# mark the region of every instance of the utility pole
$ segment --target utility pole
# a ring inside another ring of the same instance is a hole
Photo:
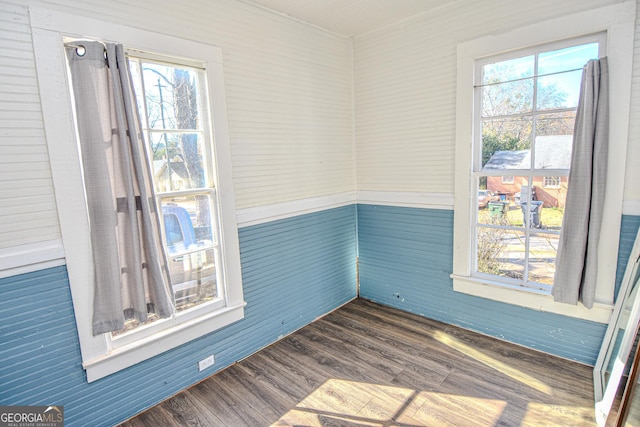
[[[166,158],[168,175],[169,187],[169,191],[173,191],[172,173],[171,166],[171,162],[169,152],[169,146],[166,132],[163,132],[163,137],[165,145],[165,154]],[[161,118],[162,126],[163,130],[166,130],[166,125],[164,111],[163,97],[162,88],[167,87],[161,84],[161,80],[159,77],[157,81],[157,86],[159,91],[160,109]]]

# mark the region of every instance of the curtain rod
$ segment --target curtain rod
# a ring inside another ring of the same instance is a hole
[[[550,73],[519,78],[518,79],[508,80],[499,82],[474,85],[474,88],[479,88],[483,87],[496,85],[501,84],[515,82],[537,78],[555,75],[561,74],[578,71],[585,69],[583,67]]]

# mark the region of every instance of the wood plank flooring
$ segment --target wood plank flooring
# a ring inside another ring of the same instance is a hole
[[[169,399],[123,424],[123,427],[156,426],[385,426],[594,426],[593,393],[591,368],[363,300],[356,300],[265,349]]]

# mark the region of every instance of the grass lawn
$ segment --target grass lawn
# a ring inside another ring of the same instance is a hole
[[[541,219],[543,229],[560,230],[562,223],[564,208],[543,208],[540,214],[540,221]],[[515,226],[523,226],[523,213],[520,207],[514,205],[510,205],[506,215],[508,224]],[[491,219],[489,209],[485,208],[481,208],[478,213],[478,218],[480,223],[491,223]]]

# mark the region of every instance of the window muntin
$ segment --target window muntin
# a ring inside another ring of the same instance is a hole
[[[567,178],[569,174],[573,128],[579,92],[582,66],[590,59],[599,57],[599,39],[595,36],[535,48],[476,61],[475,106],[473,180],[477,190],[501,195],[501,199],[491,201],[485,205],[474,200],[472,204],[476,210],[471,248],[474,262],[472,275],[515,285],[548,291],[552,285],[555,261],[566,192]]]

